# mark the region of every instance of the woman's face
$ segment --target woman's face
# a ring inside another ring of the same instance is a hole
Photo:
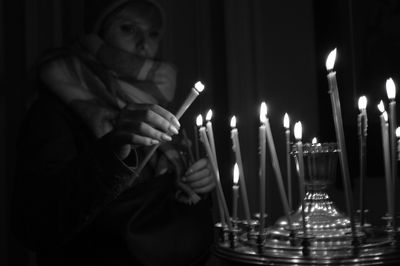
[[[149,20],[136,14],[129,10],[123,10],[116,18],[105,33],[104,38],[106,42],[115,47],[130,53],[136,54],[148,58],[154,58],[158,50],[160,38],[160,31],[152,26]]]

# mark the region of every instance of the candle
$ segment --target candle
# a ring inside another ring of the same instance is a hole
[[[182,105],[178,111],[175,115],[175,117],[179,120],[184,113],[197,97],[204,89],[204,85],[199,81],[198,81],[191,90],[191,91]],[[140,174],[143,169],[154,153],[160,145],[161,144],[157,144],[152,146],[152,147],[147,153],[139,165],[136,169],[135,176],[130,180],[129,185],[130,187],[136,179]]]
[[[287,185],[288,195],[289,207],[291,211],[292,209],[292,191],[291,174],[290,155],[290,144],[291,146],[290,139],[290,122],[289,117],[287,113],[285,113],[283,123],[284,129],[285,127],[286,143],[286,158],[287,178]]]
[[[196,124],[194,126],[194,138],[195,154],[195,159],[197,162],[200,158],[199,145],[198,141],[199,142],[198,130]]]
[[[336,47],[329,55],[326,61],[326,68],[329,73],[328,73],[327,77],[329,86],[329,90],[331,102],[335,128],[336,137],[338,142],[338,146],[340,151],[339,156],[345,192],[346,204],[348,214],[350,219],[352,234],[353,238],[356,239],[356,229],[354,221],[353,204],[352,194],[349,173],[346,148],[344,135],[339,96],[336,77],[336,73],[333,69],[336,57]]]
[[[312,146],[311,147],[311,154],[312,162],[309,167],[311,169],[312,173],[310,176],[311,178],[311,182],[314,182],[313,178],[316,177],[317,177],[317,166],[315,154],[316,150],[317,142],[318,142],[316,137],[314,137],[311,142]]]
[[[177,119],[180,119],[181,117],[185,112],[188,108],[202,91],[203,91],[205,86],[199,81],[195,83],[194,87],[192,87],[191,91],[187,97],[184,102],[176,113],[175,115]]]
[[[260,218],[259,225],[260,235],[263,234],[264,224],[264,219],[266,199],[265,195],[266,177],[266,167],[265,163],[266,159],[266,130],[265,126],[266,116],[266,104],[262,101],[260,109],[260,122],[261,124],[259,128],[259,140],[260,162],[260,185],[259,183],[260,191],[260,215],[259,220]]]
[[[207,134],[208,138],[210,143],[211,149],[213,153],[215,160],[216,165],[218,165],[217,157],[216,152],[215,143],[214,139],[213,130],[211,119],[213,114],[211,108],[207,113],[206,118],[207,124],[206,122]]]
[[[397,161],[400,161],[400,127],[397,127],[396,131],[397,143]]]
[[[221,222],[223,225],[225,221],[228,226],[229,230],[232,230],[232,226],[229,217],[229,213],[226,202],[225,198],[220,181],[219,172],[216,164],[215,163],[215,159],[212,157],[214,156],[212,152],[210,144],[207,137],[206,130],[204,126],[202,126],[203,122],[202,116],[200,115],[196,118],[196,123],[199,127],[199,134],[201,142],[202,142],[211,163],[216,183],[216,189],[218,204],[219,205]]]
[[[294,124],[294,131],[295,139],[297,140],[298,160],[299,185],[300,193],[300,200],[302,208],[301,212],[302,218],[303,235],[305,236],[307,235],[307,231],[305,215],[305,188],[304,167],[303,151],[302,144],[302,125],[300,121]]]
[[[269,149],[271,157],[272,157],[272,164],[275,174],[276,179],[278,186],[283,207],[284,207],[284,212],[285,212],[289,227],[292,228],[292,220],[290,214],[290,208],[288,202],[288,201],[284,187],[283,180],[277,155],[275,147],[271,129],[267,113],[268,112],[267,105],[265,105],[265,120],[264,125],[265,123],[268,145]]]
[[[245,214],[245,217],[249,225],[251,221],[250,222],[251,217],[248,199],[246,186],[244,173],[242,160],[241,156],[238,131],[236,127],[236,118],[237,117],[233,116],[230,123],[231,129],[232,148],[235,154],[236,161],[238,165],[239,171],[240,177],[241,175],[240,182],[240,186],[242,197],[243,206]]]
[[[232,220],[235,221],[237,220],[237,209],[239,193],[239,184],[238,186],[239,178],[239,170],[238,165],[239,164],[235,163],[233,173],[233,177],[232,196]]]
[[[366,150],[367,125],[367,112],[366,114],[367,99],[365,96],[361,96],[358,101],[358,105],[360,113],[358,116],[358,132],[360,144],[360,193],[359,197],[360,219],[360,225],[363,226],[364,224],[364,186],[365,172]]]
[[[385,110],[384,105],[382,101],[379,102],[378,108],[381,113],[380,118],[381,125],[382,143],[383,148],[384,168],[385,172],[386,188],[387,206],[388,210],[387,213],[391,216],[389,217],[393,217],[393,208],[392,199],[391,180],[390,157],[389,142],[388,125],[387,120],[388,122],[388,116],[386,111]]]
[[[396,152],[395,150],[396,144],[396,138],[395,134],[396,126],[396,104],[395,100],[396,94],[396,88],[393,81],[390,77],[386,82],[386,87],[387,95],[390,101],[389,106],[390,111],[389,116],[390,136],[390,140],[391,162],[392,187],[391,185],[392,192],[393,214],[394,216],[396,211],[395,202],[396,198],[395,194],[396,194],[395,190],[397,173]],[[395,223],[396,219],[393,215],[393,227],[396,231]]]

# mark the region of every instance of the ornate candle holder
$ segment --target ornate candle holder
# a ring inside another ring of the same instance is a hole
[[[224,237],[219,237],[213,251],[221,260],[221,265],[374,265],[378,264],[393,265],[400,263],[400,241],[383,227],[363,227],[361,232],[357,231],[357,241],[354,241],[349,218],[338,209],[330,198],[328,192],[329,186],[335,182],[338,165],[338,149],[336,143],[329,143],[313,144],[305,143],[303,149],[306,195],[304,199],[305,203],[305,217],[307,231],[304,235],[302,221],[301,206],[291,214],[292,222],[292,230],[290,230],[286,216],[281,218],[272,226],[265,228],[262,235],[248,234],[248,226],[244,223],[238,223],[244,230],[225,233]],[[298,167],[298,148],[294,146],[291,153]],[[256,227],[253,231],[259,232]]]
[[[305,204],[305,216],[307,229],[309,233],[319,240],[327,240],[340,239],[347,235],[350,231],[350,221],[348,217],[338,210],[328,193],[328,187],[335,182],[337,169],[338,155],[337,143],[319,143],[315,144],[305,143],[303,149],[306,195],[304,200]],[[302,226],[301,204],[292,215],[293,226],[296,230],[301,231]],[[284,216],[275,223],[281,230],[286,230],[287,224],[286,218]],[[291,153],[294,158],[298,170],[298,155],[297,146],[294,145]]]

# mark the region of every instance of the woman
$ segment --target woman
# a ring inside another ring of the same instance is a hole
[[[162,107],[169,103],[174,97],[176,70],[170,63],[155,60],[164,24],[163,12],[156,3],[148,0],[109,1],[91,18],[91,33],[71,48],[61,50],[45,58],[42,62],[39,72],[41,84],[40,95],[30,110],[21,131],[16,187],[15,232],[26,245],[37,252],[39,265],[201,265],[206,261],[212,240],[212,223],[208,193],[214,189],[215,183],[207,159],[201,159],[187,167],[174,140],[180,129],[179,123],[174,115]],[[161,145],[140,173],[135,171],[153,144]],[[102,7],[101,1],[94,1],[93,11]]]

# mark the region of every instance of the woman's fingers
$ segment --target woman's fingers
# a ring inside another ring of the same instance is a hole
[[[210,167],[208,159],[202,158],[189,167],[186,172],[185,175],[188,176],[204,168],[206,168],[211,169],[211,165]]]
[[[170,141],[173,139],[169,135],[152,127],[148,124],[144,122],[130,121],[126,121],[120,125],[118,130],[126,134],[134,136],[140,136],[160,141]],[[135,138],[132,140],[136,140]]]
[[[206,186],[199,188],[194,188],[193,191],[200,194],[205,193],[211,192],[215,187],[215,183],[211,183]]]
[[[160,106],[156,105],[140,104],[140,105],[136,104],[134,105],[130,105],[121,112],[120,119],[125,120],[143,121],[147,123],[153,127],[158,129],[166,133],[173,134],[178,134],[178,129],[179,131],[180,126],[179,122],[175,116],[165,109]]]

